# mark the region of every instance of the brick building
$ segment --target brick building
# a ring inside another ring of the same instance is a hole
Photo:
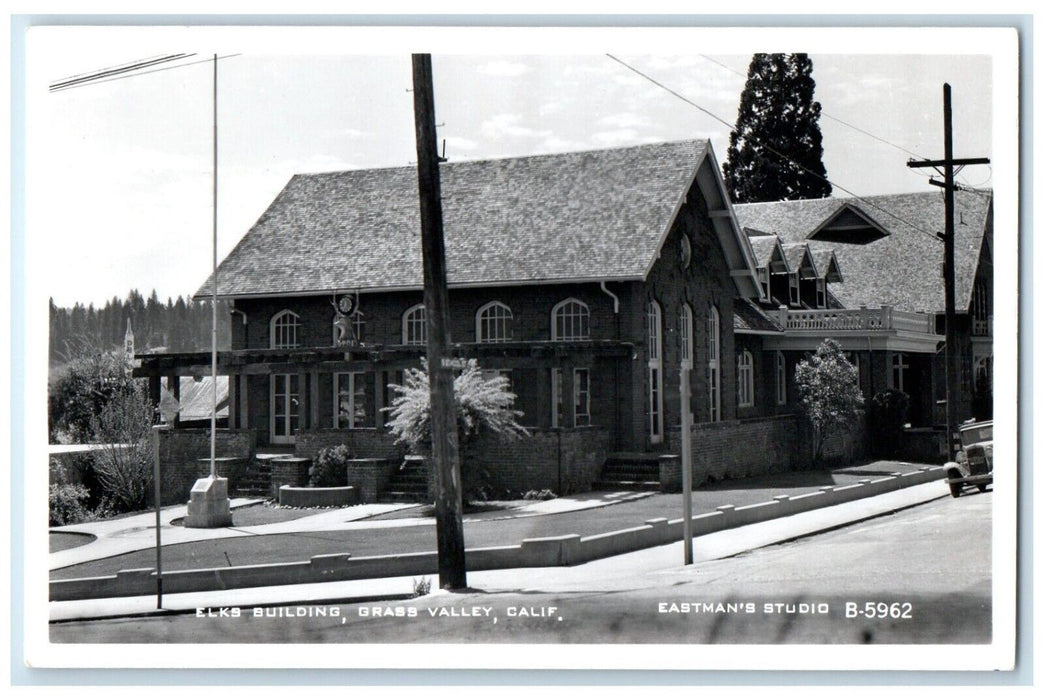
[[[745,231],[721,184],[720,169],[708,141],[691,141],[587,152],[443,164],[441,174],[453,353],[509,376],[522,420],[534,433],[526,445],[506,446],[489,437],[472,454],[504,489],[552,488],[560,492],[589,488],[612,453],[667,454],[678,450],[680,367],[688,361],[697,453],[729,455],[705,462],[702,477],[746,474],[800,463],[792,374],[795,361],[824,338],[856,325],[869,354],[860,371],[872,378],[892,352],[934,351],[940,340],[934,317],[874,304],[852,310],[850,284],[863,273],[848,274],[845,241],[831,238],[847,219],[807,238],[774,223],[775,213]],[[385,412],[404,368],[418,364],[426,340],[415,169],[408,167],[295,176],[218,268],[218,295],[232,302],[232,350],[219,353],[219,374],[229,377],[229,431],[249,431],[258,446],[293,445],[298,455],[311,456],[322,446],[348,443],[357,455],[397,460],[403,450],[384,429]],[[142,356],[138,375],[150,377],[154,397],[177,376],[208,374],[209,352]],[[210,296],[212,280],[198,294]]]

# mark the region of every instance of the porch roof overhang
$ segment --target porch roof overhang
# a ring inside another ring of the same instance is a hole
[[[763,347],[767,350],[814,351],[827,338],[837,341],[844,351],[885,351],[935,354],[946,336],[890,329],[886,330],[877,329],[860,331],[844,330],[787,331],[781,334],[764,336]]]
[[[224,376],[235,374],[256,375],[401,369],[415,365],[426,352],[426,346],[382,345],[360,345],[351,347],[328,347],[285,349],[254,349],[221,351],[217,352],[217,374]],[[620,341],[592,340],[588,341],[526,341],[498,343],[463,343],[450,346],[449,357],[478,360],[481,366],[491,369],[500,369],[578,365],[598,359],[632,358],[635,344]],[[140,365],[133,370],[134,377],[205,376],[212,373],[211,352],[190,352],[136,355]]]

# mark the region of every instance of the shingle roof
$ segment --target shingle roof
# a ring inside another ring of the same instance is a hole
[[[440,168],[448,281],[452,286],[599,279],[644,279],[673,217],[709,147],[707,141],[686,141],[618,149],[445,164]],[[230,296],[322,292],[344,289],[420,288],[423,284],[416,169],[401,168],[295,175],[219,268],[219,296]],[[212,282],[207,281],[198,294],[210,295]]]
[[[770,235],[750,235],[751,246],[755,256],[757,267],[767,267],[778,241],[777,237]]]
[[[753,300],[739,298],[735,300],[733,311],[733,327],[736,332],[770,332],[781,333],[783,329],[762,310]]]
[[[788,243],[805,242],[806,237],[847,203],[865,212],[888,231],[889,235],[863,245],[832,241],[828,242],[806,241],[814,251],[824,248],[833,248],[845,282],[831,285],[831,290],[846,307],[890,305],[902,310],[943,312],[945,305],[941,272],[943,245],[933,234],[945,228],[942,193],[926,192],[868,197],[858,199],[842,198],[735,205],[734,210],[742,226],[775,233]],[[968,308],[983,238],[990,215],[993,193],[973,192],[956,192],[956,233],[956,297],[958,310]]]

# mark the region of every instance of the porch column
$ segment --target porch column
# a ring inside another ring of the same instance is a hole
[[[375,369],[374,390],[374,424],[376,429],[381,430],[384,426],[384,421],[385,393],[387,390],[387,373],[383,370]]]
[[[310,423],[309,427],[313,429],[320,427],[319,382],[319,372],[313,371],[309,374],[310,380],[309,395],[310,417]]]
[[[230,374],[228,378],[228,429],[233,429],[238,428],[237,417],[238,403],[237,399],[238,375]]]
[[[167,388],[168,392],[172,395],[174,399],[180,403],[180,377],[176,375],[170,375],[166,378]],[[171,420],[171,427],[177,428],[180,421],[180,412]]]
[[[248,422],[249,407],[248,384],[248,375],[242,374],[236,376],[239,390],[239,397],[238,406],[239,414],[237,422],[237,427],[241,429],[249,428]]]
[[[315,403],[311,394],[309,382],[309,374],[301,371],[298,375],[298,390],[299,394],[298,417],[298,425],[299,429],[312,427],[310,423],[311,414],[310,405]]]
[[[161,377],[158,375],[152,375],[148,377],[148,393],[150,406],[154,409],[158,406],[161,396]]]

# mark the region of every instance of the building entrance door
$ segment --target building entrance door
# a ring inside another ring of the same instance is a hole
[[[298,374],[278,374],[271,377],[270,430],[270,439],[273,444],[293,444],[295,440],[295,433],[299,426],[300,402],[300,379]]]

